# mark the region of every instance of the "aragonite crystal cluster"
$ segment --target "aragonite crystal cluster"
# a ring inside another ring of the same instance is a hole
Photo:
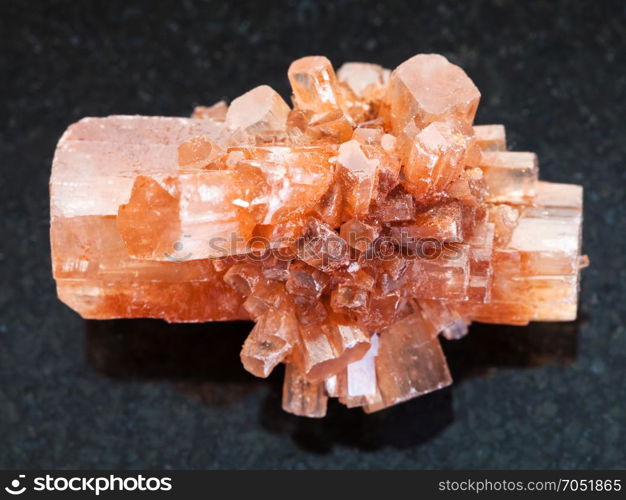
[[[286,364],[282,405],[287,412],[312,417],[324,416],[329,396],[370,413],[451,384],[451,378],[438,338],[461,338],[472,321],[521,325],[534,321],[568,321],[576,318],[579,271],[587,262],[581,254],[582,187],[538,181],[537,156],[529,152],[507,152],[503,125],[472,126],[481,94],[465,72],[440,55],[420,53],[391,71],[374,64],[346,63],[336,73],[328,59],[317,56],[298,59],[289,68],[293,108],[272,88],[262,84],[231,102],[196,108],[191,118],[120,116],[83,119],[69,127],[57,146],[51,177],[51,236],[54,274],[60,299],[87,319],[152,317],[178,323],[252,319],[256,322],[240,353],[245,370],[266,378],[279,363]]]

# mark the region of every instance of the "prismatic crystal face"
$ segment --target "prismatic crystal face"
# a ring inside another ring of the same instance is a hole
[[[296,59],[289,68],[293,108],[269,86],[262,85],[225,104],[196,108],[191,118],[116,116],[83,119],[68,128],[57,146],[50,183],[52,260],[59,298],[86,319],[153,317],[177,323],[251,319],[256,322],[241,350],[243,367],[256,376],[267,377],[280,362],[286,364],[282,407],[291,414],[324,417],[329,396],[370,413],[449,385],[452,380],[438,338],[458,339],[466,334],[471,321],[520,325],[533,321],[570,321],[576,318],[579,271],[588,261],[581,253],[582,187],[538,181],[538,158],[531,152],[507,152],[503,125],[472,125],[481,94],[465,72],[439,55],[419,54],[391,71],[374,64],[346,63],[336,73],[328,59],[318,56]]]

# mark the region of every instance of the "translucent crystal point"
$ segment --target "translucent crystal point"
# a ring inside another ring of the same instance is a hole
[[[282,408],[287,412],[300,416],[304,416],[312,418],[320,418],[326,415],[328,397],[325,392],[324,385],[322,382],[312,382],[306,379],[295,365],[288,363],[285,368],[285,375],[283,389]]]
[[[413,315],[396,323],[380,334],[380,342],[376,359],[376,373],[378,389],[377,397],[372,398],[365,406],[365,411],[370,412],[379,410],[449,385],[452,381],[445,359],[437,338],[437,332],[418,315]]]
[[[398,134],[410,123],[423,127],[431,123],[451,118],[459,118],[470,124],[474,118],[481,94],[471,80],[461,68],[449,62],[445,57],[435,54],[419,54],[402,63],[391,74],[388,93],[388,100],[393,128]]]
[[[482,154],[480,166],[484,173],[484,178],[488,193],[488,200],[496,202],[519,203],[530,201],[536,193],[536,184],[538,180],[538,167],[537,158],[534,153],[520,152],[497,152],[486,152]]]
[[[506,144],[506,137],[504,125],[475,125],[473,128],[475,137],[480,148],[486,151],[503,151],[507,149]]]
[[[232,130],[241,130],[250,135],[285,132],[287,123],[287,119],[290,109],[279,94],[267,85],[262,85],[233,100],[227,111],[225,119],[227,126]]]
[[[403,162],[404,186],[417,200],[423,200],[429,197],[433,198],[442,193],[453,180],[460,175],[464,167],[475,163],[479,156],[476,143],[471,128],[463,122],[458,120],[435,122],[418,131],[412,124],[403,131],[400,144],[400,152]]]
[[[316,113],[321,113],[341,109],[343,104],[336,76],[331,63],[325,56],[308,56],[294,61],[289,68],[288,73],[289,80],[292,86],[294,103],[298,108]]]

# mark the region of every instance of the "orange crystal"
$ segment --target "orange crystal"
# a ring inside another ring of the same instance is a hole
[[[237,98],[229,106],[225,119],[228,128],[233,131],[240,130],[251,136],[263,134],[277,134],[286,130],[287,119],[290,109],[280,95],[267,85],[261,85]]]
[[[262,85],[233,100],[195,109],[191,118],[116,116],[84,119],[70,126],[57,145],[50,182],[52,263],[59,298],[84,317],[96,319],[150,317],[176,322],[253,319],[256,323],[240,352],[244,368],[256,376],[267,377],[280,362],[286,364],[282,406],[287,412],[310,417],[324,417],[329,397],[371,413],[451,384],[451,377],[438,338],[456,339],[466,335],[471,321],[523,325],[531,321],[570,321],[576,318],[580,270],[589,263],[581,253],[582,187],[538,181],[537,155],[507,151],[503,125],[472,125],[481,94],[465,72],[438,54],[419,54],[392,71],[369,63],[345,63],[336,73],[327,57],[311,56],[294,61],[287,72],[293,91],[293,109],[270,86]]]
[[[456,118],[472,124],[481,94],[472,81],[461,68],[448,62],[446,58],[437,54],[418,54],[401,64],[391,74],[386,104],[389,108],[391,127],[398,134],[410,123],[422,128],[431,123]]]

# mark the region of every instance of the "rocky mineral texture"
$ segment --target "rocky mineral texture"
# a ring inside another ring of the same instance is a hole
[[[84,119],[70,126],[57,145],[51,177],[51,235],[53,267],[59,298],[87,319],[154,317],[177,323],[251,319],[256,322],[240,353],[245,370],[266,378],[279,363],[286,363],[283,402],[284,410],[309,417],[323,417],[329,396],[370,413],[446,386],[452,382],[438,338],[458,339],[467,333],[470,321],[523,325],[531,321],[570,321],[576,318],[579,270],[587,264],[581,253],[582,187],[538,181],[537,156],[529,152],[507,152],[503,125],[471,126],[481,94],[465,72],[439,55],[420,54],[390,71],[374,64],[347,63],[335,73],[329,60],[320,56],[300,58],[289,67],[293,109],[270,86],[258,86],[231,102],[196,108],[191,118],[120,116]]]

